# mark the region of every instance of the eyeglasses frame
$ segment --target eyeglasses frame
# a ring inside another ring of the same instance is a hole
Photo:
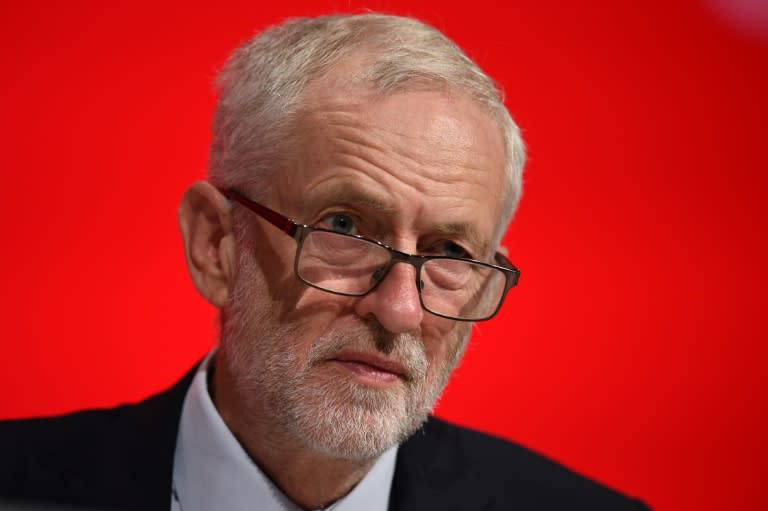
[[[494,257],[499,264],[494,264],[469,258],[460,258],[448,256],[430,256],[410,254],[395,249],[377,240],[354,234],[348,234],[299,223],[275,211],[252,200],[233,188],[227,189],[218,189],[227,198],[244,206],[295,240],[297,244],[296,255],[294,259],[294,273],[305,284],[325,292],[342,296],[357,297],[364,296],[374,291],[386,277],[393,266],[398,263],[404,263],[412,265],[416,270],[416,283],[421,307],[429,313],[444,318],[459,321],[472,322],[485,321],[493,318],[499,312],[509,290],[519,282],[520,270],[514,265],[501,252],[496,252]],[[379,246],[389,252],[390,260],[384,268],[381,276],[371,288],[362,293],[348,293],[330,290],[308,281],[302,277],[299,271],[299,257],[304,241],[308,234],[315,231],[320,231],[353,238]],[[422,292],[421,269],[426,262],[440,259],[464,261],[502,271],[505,276],[505,286],[498,303],[493,312],[485,317],[477,319],[469,319],[453,317],[433,311],[424,304]]]

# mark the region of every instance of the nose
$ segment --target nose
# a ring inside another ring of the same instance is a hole
[[[373,291],[357,300],[355,304],[355,313],[362,317],[374,316],[385,329],[393,333],[405,333],[415,331],[420,327],[424,313],[420,302],[416,279],[416,269],[411,264],[398,263],[391,267],[384,279]]]

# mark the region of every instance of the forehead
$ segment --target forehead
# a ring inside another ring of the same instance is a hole
[[[504,150],[500,130],[485,112],[466,97],[442,92],[418,91],[379,96],[357,91],[332,91],[316,87],[307,91],[306,106],[297,123],[298,145],[289,167],[277,176],[277,195],[295,212],[310,214],[315,203],[354,201],[382,214],[392,222],[392,229],[420,231],[441,230],[470,231],[473,236],[488,241],[493,237],[499,218],[504,187]]]

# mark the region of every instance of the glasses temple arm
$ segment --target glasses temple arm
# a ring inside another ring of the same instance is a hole
[[[297,226],[292,220],[264,206],[255,202],[244,196],[235,190],[220,190],[228,199],[236,201],[260,216],[279,229],[291,236],[296,232]]]

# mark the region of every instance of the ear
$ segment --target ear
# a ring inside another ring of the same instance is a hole
[[[187,267],[195,286],[201,295],[214,306],[221,308],[226,304],[236,271],[235,256],[235,243],[229,202],[226,197],[208,182],[200,181],[195,183],[187,190],[182,199],[178,214],[179,225],[184,245]]]

